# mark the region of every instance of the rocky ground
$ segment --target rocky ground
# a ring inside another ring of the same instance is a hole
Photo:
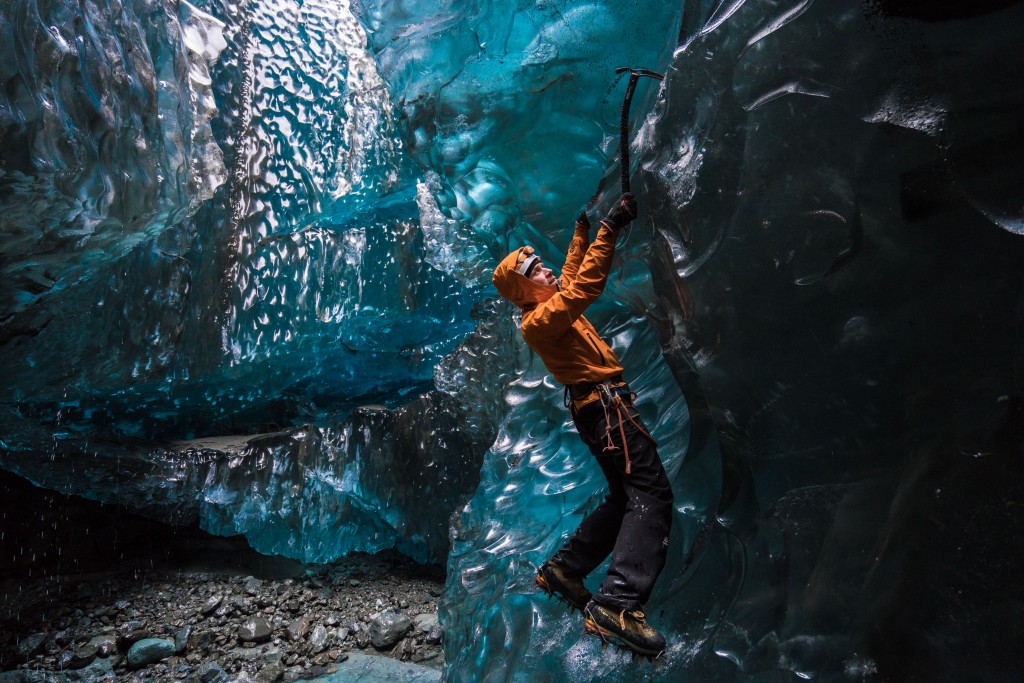
[[[65,680],[184,681],[208,683],[249,680],[263,682],[311,679],[340,670],[352,652],[421,663],[439,671],[443,663],[437,608],[444,580],[438,569],[424,568],[396,554],[352,556],[332,564],[310,567],[278,558],[261,557],[238,541],[220,539],[204,543],[218,547],[195,548],[188,559],[89,574],[9,579],[0,584],[0,672],[0,683]]]

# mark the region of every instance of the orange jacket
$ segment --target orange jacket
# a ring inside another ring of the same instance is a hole
[[[581,314],[603,292],[611,266],[617,234],[602,224],[593,243],[589,243],[589,231],[578,224],[562,272],[561,288],[539,284],[516,272],[519,250],[512,252],[495,269],[492,280],[501,295],[523,310],[521,332],[527,344],[540,358],[555,380],[564,385],[603,381],[622,375],[621,363],[610,347],[599,335],[591,323]]]

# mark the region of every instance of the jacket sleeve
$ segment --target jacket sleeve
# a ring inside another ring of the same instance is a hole
[[[563,287],[569,286],[576,277],[582,261],[590,245],[589,232],[589,227],[577,221],[573,238],[570,243],[562,271],[562,277]]]
[[[528,321],[524,321],[522,332],[525,337],[535,336],[539,338],[562,335],[585,310],[604,290],[611,267],[615,249],[616,234],[610,229],[602,225],[595,240],[586,251],[575,277],[566,285],[563,281],[563,288],[549,299],[537,307]]]

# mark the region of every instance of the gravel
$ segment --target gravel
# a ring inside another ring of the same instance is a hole
[[[444,583],[434,570],[428,570],[394,553],[373,556],[354,555],[328,565],[296,566],[290,577],[179,567],[25,579],[0,585],[0,671],[20,671],[34,680],[45,680],[48,672],[81,672],[74,680],[177,681],[204,683],[248,680],[270,683],[308,679],[334,672],[353,652],[439,667],[443,664],[442,633],[437,620],[437,603]]]

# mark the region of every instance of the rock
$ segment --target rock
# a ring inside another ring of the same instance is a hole
[[[272,626],[263,618],[258,616],[247,619],[238,630],[238,636],[241,640],[248,641],[253,641],[259,643],[266,642],[271,639],[272,631]]]
[[[170,640],[154,638],[146,638],[132,645],[128,653],[128,667],[133,668],[138,668],[167,658],[174,654],[175,650],[174,642]]]
[[[282,664],[275,662],[263,666],[256,675],[256,680],[260,683],[274,683],[282,678],[285,670]]]
[[[20,661],[26,661],[34,655],[40,652],[47,638],[46,634],[42,633],[35,633],[23,639],[17,644],[16,649],[17,656]]]
[[[255,596],[259,594],[262,587],[262,583],[254,577],[250,576],[244,582],[243,588],[247,594]]]
[[[440,625],[435,624],[425,638],[425,642],[432,645],[436,645],[441,643],[443,638],[443,631]]]
[[[209,598],[200,609],[200,613],[205,616],[215,611],[220,606],[223,599],[222,595],[218,594]]]
[[[355,579],[350,579],[348,584],[352,587],[359,587],[361,584],[359,580]]]
[[[343,628],[338,629],[336,633],[336,637],[338,642],[344,642],[348,637],[349,633],[349,629],[345,627],[341,627]]]
[[[97,645],[89,643],[74,650],[72,656],[68,662],[68,667],[74,669],[82,668],[92,663],[99,653],[99,649]]]
[[[412,621],[405,615],[389,610],[376,616],[372,621],[369,627],[370,640],[374,647],[381,649],[389,647],[398,642],[412,626]]]
[[[311,631],[309,638],[312,653],[317,653],[323,650],[326,646],[329,634],[326,628],[322,624],[317,624]]]
[[[295,620],[286,627],[286,636],[295,643],[305,637],[309,633],[310,627],[310,618],[306,615]]]
[[[72,650],[64,650],[59,653],[57,657],[56,664],[57,668],[63,670],[70,669],[72,668],[71,664],[74,654]]]
[[[413,619],[416,629],[425,634],[429,633],[433,627],[439,623],[437,615],[432,613],[424,613],[415,616]]]
[[[258,647],[239,647],[228,652],[229,657],[233,659],[240,660],[251,661],[261,659],[263,654],[261,649]]]
[[[174,640],[176,654],[181,654],[186,650],[193,628],[191,625],[187,625],[176,632]]]
[[[196,673],[199,679],[203,683],[227,683],[230,679],[230,677],[220,664],[214,661],[209,661],[202,664],[198,667]]]
[[[193,631],[189,638],[187,649],[191,651],[204,651],[210,648],[213,644],[215,640],[215,634],[211,631]]]
[[[415,650],[415,645],[412,639],[408,638],[404,638],[395,649],[394,656],[400,660],[405,661],[411,657]]]
[[[151,634],[145,627],[143,622],[137,621],[129,621],[120,630],[116,638],[116,644],[118,649],[123,652],[127,651],[136,643],[142,640],[149,638]]]
[[[89,642],[90,644],[96,646],[98,650],[98,656],[103,657],[108,657],[117,652],[117,647],[116,638],[111,635],[102,635],[92,638]]]
[[[115,674],[113,668],[115,664],[115,657],[98,658],[88,665],[79,669],[68,670],[63,672],[68,682],[90,683],[109,683],[116,680]]]

